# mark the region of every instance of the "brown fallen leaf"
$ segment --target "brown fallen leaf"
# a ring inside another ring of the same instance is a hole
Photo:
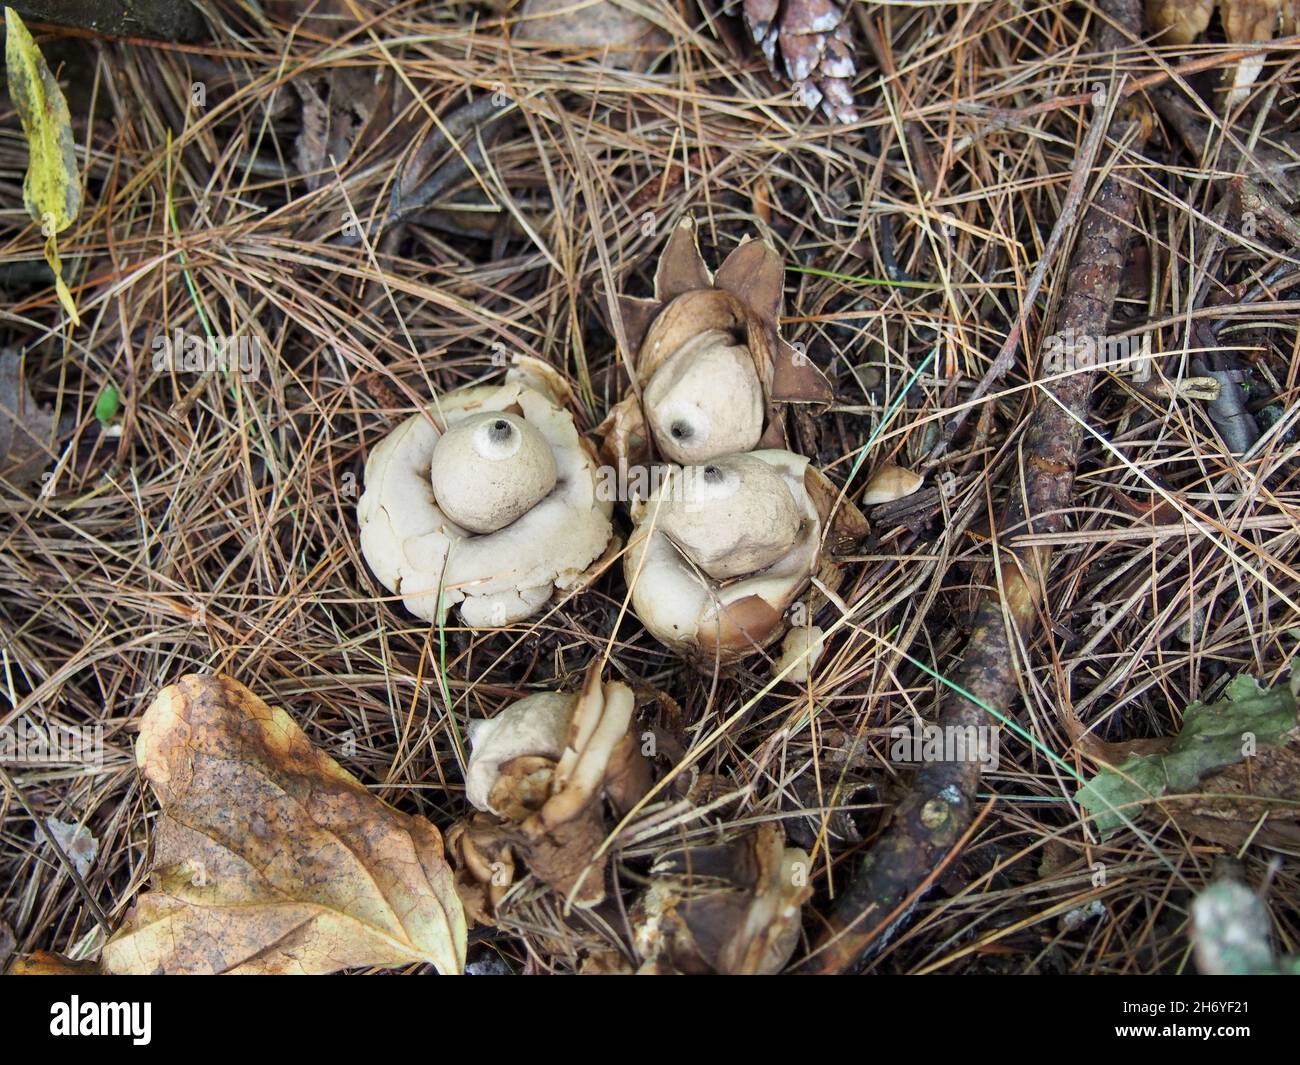
[[[0,350],[0,480],[20,485],[26,485],[37,480],[51,460],[49,449],[55,425],[55,415],[40,410],[24,380],[21,356],[12,349]]]
[[[43,951],[37,951],[30,954],[18,956],[9,968],[7,975],[14,976],[43,976],[98,975],[98,968],[93,962],[83,961],[74,961],[60,954]]]
[[[151,884],[103,950],[102,968],[109,973],[326,973],[346,968],[430,962],[443,974],[463,971],[467,929],[438,830],[426,820],[398,812],[372,796],[363,785],[313,745],[284,710],[272,707],[230,677],[190,675],[162,691],[143,715],[136,759],[163,809],[155,830]]]
[[[294,143],[294,162],[308,188],[314,191],[333,181],[335,168],[343,169],[354,154],[375,145],[391,118],[392,80],[382,72],[377,76],[362,68],[336,67],[325,72],[299,78],[291,83],[302,104],[300,131]]]

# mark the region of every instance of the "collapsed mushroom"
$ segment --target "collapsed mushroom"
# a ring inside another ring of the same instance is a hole
[[[689,848],[664,856],[655,864],[650,885],[631,910],[634,949],[643,963],[641,973],[769,975],[782,971],[798,944],[801,905],[809,896],[809,857],[802,850],[786,847],[781,828],[769,821],[743,836],[725,844]]]
[[[520,357],[502,384],[470,386],[447,394],[394,430],[373,450],[365,467],[366,488],[358,504],[361,551],[384,587],[401,595],[409,612],[426,620],[442,620],[448,607],[458,604],[464,622],[477,627],[504,625],[534,615],[559,591],[580,586],[592,564],[610,546],[612,503],[597,496],[595,459],[566,408],[573,396],[563,378],[542,362]]]
[[[607,834],[603,805],[605,799],[621,816],[650,789],[650,768],[631,729],[635,700],[630,688],[618,681],[601,682],[599,661],[588,668],[580,694],[538,693],[518,701],[490,720],[475,722],[471,729],[472,751],[466,774],[466,796],[479,812],[447,833],[449,849],[461,867],[460,887],[471,915],[481,920],[494,911],[514,879],[516,853],[539,879],[577,906],[590,907],[604,901],[606,856],[601,850]]]
[[[601,429],[610,458],[622,467],[643,464],[653,451],[671,463],[696,464],[731,453],[786,445],[779,404],[790,402],[830,403],[831,391],[828,381],[808,359],[780,337],[779,324],[783,299],[783,265],[773,246],[759,239],[749,239],[731,252],[713,276],[700,255],[694,221],[685,216],[670,237],[656,268],[653,300],[619,296],[617,303],[641,396],[629,395],[613,409]]]
[[[633,502],[634,530],[623,562],[633,607],[641,621],[660,641],[703,665],[731,662],[770,645],[786,632],[792,622],[786,613],[816,576],[827,590],[837,589],[842,576],[834,554],[856,544],[868,532],[864,518],[846,499],[838,502],[836,489],[805,458],[786,451],[763,450],[715,459],[702,466],[679,468],[645,500]]]

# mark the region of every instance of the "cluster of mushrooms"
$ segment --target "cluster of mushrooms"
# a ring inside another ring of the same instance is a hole
[[[632,608],[650,634],[699,668],[712,670],[761,653],[785,637],[777,668],[795,682],[804,679],[822,644],[813,598],[839,587],[837,555],[856,546],[868,531],[863,515],[803,456],[786,449],[784,404],[829,404],[832,391],[819,370],[780,336],[784,266],[774,248],[757,238],[742,243],[712,274],[699,252],[694,222],[687,217],[672,233],[656,268],[653,299],[618,297],[614,309],[635,373],[632,388],[597,430],[598,449],[574,425],[574,399],[564,378],[540,361],[517,357],[502,383],[471,386],[443,395],[392,432],[369,454],[358,512],[362,552],[376,577],[418,618],[442,623],[453,606],[470,628],[501,627],[539,614],[555,600],[583,587],[621,552]],[[447,834],[470,915],[486,923],[517,879],[519,861],[569,906],[594,907],[606,900],[607,812],[623,819],[651,792],[652,772],[635,730],[636,696],[628,685],[602,677],[599,662],[588,670],[580,693],[537,693],[472,726],[466,793],[477,813]],[[734,843],[659,862],[636,908],[636,948],[647,971],[776,971],[794,951],[806,884],[790,871],[807,868],[807,858],[770,827]],[[648,486],[627,504],[631,530],[625,548],[616,533],[609,481]]]

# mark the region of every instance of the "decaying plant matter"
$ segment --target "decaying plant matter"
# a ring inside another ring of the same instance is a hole
[[[1289,683],[1264,690],[1252,676],[1240,675],[1226,687],[1223,699],[1210,704],[1194,702],[1184,710],[1179,736],[1145,739],[1133,745],[1100,743],[1086,736],[1081,745],[1104,768],[1076,794],[1076,799],[1090,814],[1098,832],[1104,839],[1122,826],[1121,810],[1130,816],[1172,820],[1180,831],[1219,843],[1237,852],[1249,841],[1280,848],[1300,846],[1300,737],[1295,690],[1300,687],[1300,671],[1294,663]]]
[[[838,587],[842,576],[835,555],[853,547],[867,534],[865,520],[851,503],[837,500],[836,488],[803,457],[781,450],[763,450],[717,458],[700,466],[677,468],[661,487],[631,508],[634,529],[623,561],[636,615],[659,640],[706,668],[716,663],[729,663],[763,649],[783,636],[791,623],[787,613],[816,576],[829,591]]]
[[[445,395],[398,427],[374,449],[366,465],[366,488],[357,509],[362,551],[376,576],[416,616],[432,621],[459,603],[462,619],[474,626],[499,626],[532,616],[556,593],[580,586],[589,568],[610,546],[612,503],[597,492],[596,460],[565,406],[573,399],[562,377],[543,363],[520,356],[500,385],[470,386]]]
[[[597,906],[606,897],[606,801],[616,813],[625,813],[650,789],[650,769],[632,727],[635,702],[632,690],[619,681],[602,682],[599,661],[589,666],[580,693],[542,692],[513,703],[493,719],[474,723],[471,734],[473,748],[466,774],[466,798],[480,812],[448,832],[448,844],[460,867],[459,882],[473,919],[486,921],[514,880],[516,854],[539,879],[576,906]]]
[[[782,971],[799,943],[802,904],[809,896],[809,857],[803,850],[786,846],[781,827],[766,822],[746,834],[724,843],[668,852],[655,861],[649,885],[630,911],[634,946],[641,961],[641,974],[689,974],[770,975]]]
[[[38,479],[50,460],[50,443],[55,431],[55,418],[53,414],[41,410],[33,399],[22,374],[22,361],[18,353],[8,349],[0,349],[0,480],[17,485],[25,485]]]
[[[751,238],[732,251],[713,275],[700,254],[695,221],[686,215],[670,236],[656,267],[653,299],[620,296],[616,299],[637,388],[617,405],[601,428],[609,457],[621,467],[641,465],[654,456],[681,464],[698,464],[717,457],[758,447],[777,448],[787,444],[780,405],[792,402],[826,405],[832,400],[829,383],[813,363],[780,336],[784,274],[781,258],[768,242]]]

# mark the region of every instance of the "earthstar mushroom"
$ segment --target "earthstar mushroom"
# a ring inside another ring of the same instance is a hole
[[[630,394],[614,408],[600,429],[610,461],[623,466],[645,464],[653,453],[675,464],[697,464],[734,452],[786,446],[780,405],[791,402],[828,404],[833,396],[828,382],[815,365],[780,336],[784,268],[778,252],[765,241],[751,238],[733,250],[713,275],[700,254],[694,220],[686,216],[671,234],[656,268],[653,300],[622,296],[616,300],[640,395]]]
[[[633,531],[623,563],[633,608],[647,629],[661,641],[702,666],[736,661],[779,640],[791,625],[787,612],[816,576],[830,591],[838,587],[842,575],[834,554],[861,541],[868,529],[860,513],[803,457],[787,451],[761,450],[714,459],[702,467],[677,468],[663,485],[632,506]]]
[[[556,593],[580,586],[612,542],[612,503],[597,491],[597,465],[590,447],[580,435],[567,408],[573,397],[562,376],[540,361],[519,356],[502,383],[471,386],[446,394],[400,425],[373,449],[365,467],[365,490],[358,504],[361,550],[375,576],[416,616],[434,622],[456,604],[465,623],[477,627],[506,625],[538,613]]]

